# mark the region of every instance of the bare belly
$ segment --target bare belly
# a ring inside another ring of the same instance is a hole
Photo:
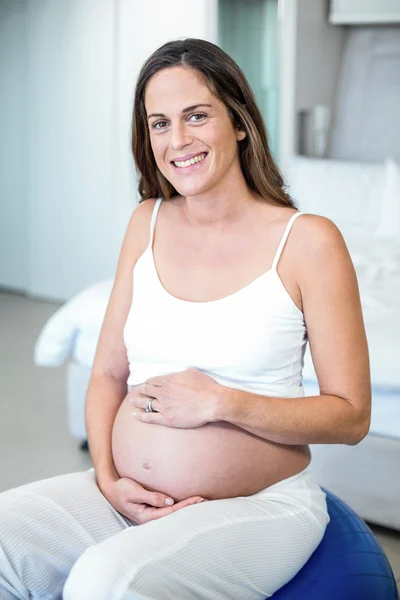
[[[112,437],[112,449],[115,466],[120,476],[132,478],[149,490],[162,492],[169,495],[177,501],[196,495],[200,495],[208,499],[215,499],[250,495],[303,470],[310,463],[310,452],[308,446],[288,446],[267,441],[225,422],[209,424],[195,429],[178,429],[143,423],[132,418],[132,406],[126,398],[121,405],[115,419]]]

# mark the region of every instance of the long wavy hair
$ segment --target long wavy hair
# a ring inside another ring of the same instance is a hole
[[[255,100],[253,92],[242,71],[232,58],[216,45],[204,40],[190,38],[168,42],[155,51],[144,64],[138,78],[135,93],[132,122],[132,151],[137,170],[140,176],[138,189],[142,200],[162,196],[166,200],[179,193],[162,174],[156,164],[151,146],[145,104],[145,95],[146,87],[151,77],[160,70],[177,66],[185,66],[199,73],[212,94],[224,104],[235,128],[246,132],[246,136],[239,144],[239,155],[242,172],[251,191],[273,204],[288,207],[294,207],[293,201],[286,192],[282,176],[271,154],[264,122]]]

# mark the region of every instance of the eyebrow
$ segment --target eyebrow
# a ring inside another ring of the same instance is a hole
[[[193,111],[200,107],[207,107],[211,108],[212,106],[211,104],[207,104],[203,103],[201,104],[197,104],[187,107],[181,111],[183,114],[186,113]],[[148,120],[152,117],[161,117],[165,119],[166,115],[162,113],[153,113],[147,116]]]

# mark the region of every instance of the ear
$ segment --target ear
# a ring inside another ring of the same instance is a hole
[[[242,141],[246,136],[246,132],[243,130],[237,130],[236,135],[238,141]]]

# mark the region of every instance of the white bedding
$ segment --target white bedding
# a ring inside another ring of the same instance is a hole
[[[36,342],[34,352],[35,364],[42,366],[59,366],[69,357],[86,366],[91,367],[93,360],[100,331],[113,284],[112,280],[100,282],[85,289],[60,308],[45,324]]]
[[[390,318],[395,322],[400,320],[400,242],[389,238],[381,238],[366,236],[355,236],[344,232],[344,236],[356,270],[360,288],[364,316],[368,322],[380,320],[385,317]]]
[[[369,346],[371,366],[371,375],[374,385],[383,390],[400,389],[400,364],[399,360],[400,352],[400,243],[393,240],[386,240],[370,236],[352,235],[343,233],[351,255],[357,274],[365,324]],[[304,379],[312,381],[316,379],[309,348],[307,347],[303,372]]]

